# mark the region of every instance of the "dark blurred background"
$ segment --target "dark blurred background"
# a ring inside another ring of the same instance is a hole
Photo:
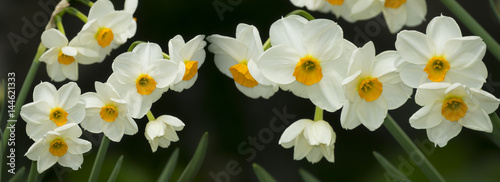
[[[331,124],[337,135],[335,146],[335,163],[330,163],[323,159],[317,164],[312,164],[305,160],[293,161],[293,149],[284,149],[277,143],[285,127],[272,131],[269,123],[278,126],[291,124],[282,121],[277,113],[287,112],[289,123],[304,118],[313,118],[314,106],[309,100],[299,98],[288,92],[280,91],[269,99],[250,99],[237,90],[233,81],[218,71],[213,62],[213,54],[207,51],[207,57],[199,72],[198,80],[192,88],[179,93],[172,91],[166,92],[160,100],[153,104],[152,111],[156,116],[167,114],[180,118],[187,126],[178,133],[180,141],[173,143],[168,149],[160,148],[153,154],[144,136],[145,118],[138,120],[139,132],[133,136],[125,136],[120,143],[111,142],[99,180],[106,181],[120,155],[125,156],[118,181],[156,181],[174,148],[180,148],[178,168],[174,174],[174,179],[179,176],[193,154],[204,131],[209,133],[209,144],[206,157],[195,181],[214,181],[210,174],[230,176],[230,181],[257,181],[252,169],[252,163],[258,163],[279,181],[301,181],[298,172],[300,168],[305,169],[323,181],[385,181],[389,179],[384,170],[374,158],[372,152],[377,151],[383,155],[413,181],[428,181],[425,176],[383,126],[372,133],[362,126],[348,132],[340,126],[340,110],[334,113],[325,112],[324,118]],[[166,53],[168,40],[179,34],[188,40],[199,34],[207,35],[218,34],[234,37],[237,23],[254,24],[259,30],[264,42],[268,37],[268,31],[271,24],[296,8],[287,0],[266,1],[262,0],[193,0],[189,1],[175,0],[141,0],[135,15],[138,25],[136,35],[105,59],[104,63],[89,65],[80,65],[78,84],[83,92],[94,91],[94,81],[105,82],[111,72],[111,63],[116,56],[126,51],[132,42],[138,40],[158,43]],[[443,148],[435,148],[427,138],[425,130],[417,130],[409,127],[408,118],[419,108],[411,98],[404,106],[389,112],[409,136],[423,148],[424,153],[442,175],[449,181],[500,181],[500,149],[483,133],[465,128]],[[6,78],[9,71],[16,74],[16,91],[19,92],[36,51],[49,14],[40,4],[58,3],[56,0],[0,0],[0,68],[1,78]],[[387,50],[394,50],[396,35],[390,34],[381,15],[373,19],[350,24],[343,20],[336,20],[332,14],[310,13],[317,18],[331,19],[339,23],[344,31],[344,37],[360,47],[370,40],[374,42],[378,53]],[[57,165],[45,172],[44,181],[87,181],[102,135],[85,133],[81,136],[94,144],[92,150],[86,154],[82,168],[76,172]],[[496,40],[500,40],[500,25],[487,1],[474,1],[458,0]],[[24,165],[28,171],[31,163],[24,155],[33,142],[26,137],[25,122],[19,119],[16,125],[16,171]],[[487,65],[489,73],[488,82],[484,89],[498,97],[500,93],[499,63],[488,51],[483,60]],[[417,27],[404,27],[424,32],[428,22],[438,15],[453,16],[439,1],[427,1],[428,12],[424,23]],[[84,24],[78,19],[67,14],[63,19],[68,39],[73,38]],[[42,81],[50,81],[45,68],[45,64],[41,62],[33,87]],[[22,41],[16,46],[7,39],[9,34],[23,36]],[[35,32],[23,32],[22,28],[26,22],[35,22]],[[7,171],[9,167],[2,163],[3,182],[12,176]],[[89,7],[72,2],[76,8],[87,15]],[[116,9],[123,9],[123,1],[113,0]],[[459,21],[464,36],[472,34]],[[54,83],[57,88],[69,81]],[[31,91],[26,102],[33,101]],[[228,172],[226,166],[235,169]],[[51,11],[55,6],[48,5]]]

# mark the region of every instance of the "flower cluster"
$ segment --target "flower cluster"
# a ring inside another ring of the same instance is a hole
[[[189,89],[195,82],[198,74],[198,70],[205,60],[205,45],[204,36],[200,35],[187,42],[178,34],[168,42],[170,56],[166,55],[158,44],[152,43],[139,43],[129,52],[122,53],[114,59],[112,66],[113,72],[105,83],[95,81],[95,92],[82,93],[76,82],[69,82],[58,89],[49,82],[42,82],[35,87],[33,95],[33,102],[24,105],[21,109],[20,115],[26,122],[26,134],[35,141],[26,154],[29,159],[39,162],[37,168],[39,173],[45,171],[57,162],[62,165],[77,170],[83,162],[82,154],[91,150],[91,143],[79,138],[82,133],[81,128],[92,133],[102,133],[111,141],[120,142],[124,135],[135,135],[138,131],[138,126],[134,120],[143,118],[147,114],[149,121],[145,130],[145,135],[154,153],[159,146],[165,148],[179,139],[175,131],[181,131],[185,124],[175,116],[163,115],[155,119],[150,110],[152,104],[160,98],[162,94],[170,89],[180,92],[185,89]],[[132,16],[137,6],[137,0],[126,0],[125,10],[115,10],[112,3],[108,0],[98,0],[90,9],[87,22],[79,33],[69,44],[63,32],[56,29],[47,29],[42,36],[42,43],[50,49],[41,56],[40,60],[47,63],[47,72],[53,81],[62,81],[68,78],[75,81],[78,77],[78,63],[87,64],[98,62],[102,62],[109,53],[134,35],[136,30],[136,23]]]

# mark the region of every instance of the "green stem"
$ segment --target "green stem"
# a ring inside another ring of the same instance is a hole
[[[494,1],[495,0],[489,0],[490,5],[491,9],[491,10],[493,13],[495,17],[498,22],[499,24],[500,22],[500,16],[498,11],[496,7],[496,5]]]
[[[66,7],[66,11],[70,14],[74,16],[75,16],[81,20],[85,23],[87,23],[88,19],[86,15],[82,13],[78,10],[76,8],[70,7]]]
[[[263,50],[265,51],[271,47],[271,44],[270,39],[271,38],[267,39],[263,46]]]
[[[418,148],[400,127],[390,115],[387,115],[384,122],[384,126],[388,129],[391,134],[397,141],[406,152],[409,156],[418,157],[422,162],[414,162],[424,173],[430,181],[445,181],[441,175]]]
[[[89,179],[89,182],[94,182],[98,181],[99,174],[101,170],[102,165],[106,154],[109,143],[110,140],[105,136],[103,136],[98,152],[93,165]]]
[[[316,106],[314,117],[314,121],[324,120],[323,119],[323,110],[320,108]]]
[[[55,23],[59,31],[64,35],[66,35],[65,32],[62,22],[62,19],[60,15],[56,15],[54,18]]]
[[[76,0],[76,1],[81,3],[90,7],[92,7],[94,3],[88,0]]]
[[[156,120],[154,116],[151,111],[148,111],[147,116],[147,117],[149,121],[153,121]]]
[[[441,0],[441,1],[459,20],[474,34],[479,36],[483,39],[486,44],[488,49],[497,59],[497,61],[500,61],[500,45],[471,15],[458,3],[454,0]]]
[[[165,59],[169,59],[170,61],[170,56],[168,54],[164,53],[163,54],[163,58]]]
[[[37,181],[37,179],[39,175],[38,171],[37,170],[37,163],[36,161],[32,161],[30,169],[29,177],[28,178],[28,182],[33,182]]]
[[[486,134],[490,139],[494,143],[500,148],[500,119],[496,113],[494,112],[490,114],[489,115],[489,116],[491,120],[493,126],[493,130],[492,133],[486,133]]]
[[[134,42],[129,46],[128,51],[129,52],[131,52],[137,45],[143,43],[147,43],[143,41],[136,41]]]

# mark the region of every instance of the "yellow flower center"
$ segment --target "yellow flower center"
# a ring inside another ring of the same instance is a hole
[[[72,56],[70,56],[63,54],[61,50],[60,49],[58,56],[58,62],[61,64],[68,65],[75,61],[75,58]]]
[[[370,102],[376,100],[381,94],[383,90],[383,84],[376,78],[368,78],[361,81],[358,87],[358,93],[361,98],[368,102]]]
[[[118,115],[118,110],[114,105],[108,104],[110,105],[105,105],[105,106],[101,108],[100,115],[103,120],[107,122],[111,122],[115,121]]]
[[[467,105],[465,104],[461,98],[452,97],[447,99],[443,102],[443,104],[441,109],[441,113],[447,120],[452,121],[457,121],[461,118],[464,117],[468,109]]]
[[[61,139],[54,139],[50,144],[49,151],[52,155],[60,157],[64,155],[65,155],[66,151],[67,153],[68,147],[65,141]]]
[[[398,8],[402,5],[406,3],[406,0],[385,0],[384,6],[388,8],[394,8],[394,9]]]
[[[107,28],[100,28],[95,36],[96,39],[99,45],[104,48],[105,47],[109,46],[114,38],[114,35],[111,29]]]
[[[342,5],[344,1],[345,0],[325,0],[327,1],[332,5]]]
[[[323,75],[322,73],[322,69],[318,60],[310,56],[306,56],[306,57],[300,59],[300,60],[297,64],[293,73],[293,76],[295,76],[297,81],[309,86],[314,84],[318,82],[322,79]]]
[[[428,63],[424,69],[424,71],[428,73],[428,79],[434,82],[440,82],[444,80],[446,73],[450,68],[449,62],[445,59],[446,58],[434,56],[436,57],[432,57],[428,62]]]
[[[236,82],[243,86],[252,88],[259,84],[258,83],[254,78],[253,78],[248,69],[247,63],[248,62],[244,61],[240,63],[230,67],[229,69],[233,77]]]
[[[198,70],[198,62],[196,61],[185,61],[185,73],[182,79],[182,80],[187,81],[193,78],[196,74]]]
[[[68,113],[61,108],[57,107],[57,108],[52,109],[49,117],[57,126],[61,126],[67,123],[68,120],[67,119]]]
[[[152,93],[156,88],[156,85],[157,83],[153,78],[146,74],[141,74],[136,81],[136,84],[137,92],[142,95],[148,95]]]

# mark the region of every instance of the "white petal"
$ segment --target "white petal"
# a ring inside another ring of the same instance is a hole
[[[66,154],[60,157],[59,158],[58,162],[61,166],[68,167],[74,170],[78,170],[83,162],[83,155],[79,154],[74,154],[66,153]]]
[[[52,155],[48,150],[46,151],[42,151],[39,157],[38,156],[37,165],[37,169],[38,173],[41,173],[51,167],[58,161],[59,157]]]
[[[395,45],[396,48],[401,57],[408,62],[415,64],[421,64],[426,65],[435,53],[436,47],[431,39],[426,35],[416,31],[411,31],[403,30],[397,34],[397,37]]]
[[[333,130],[329,123],[323,120],[318,120],[320,121],[316,121],[309,126],[311,127],[307,127],[308,131],[311,135],[311,136],[315,138],[315,140],[319,142],[319,144],[323,144],[327,145],[330,144],[332,136]],[[318,145],[316,144],[312,144],[311,142],[311,145]]]
[[[239,23],[237,27],[236,32],[236,39],[240,41],[246,45],[248,49],[247,56],[248,59],[258,59],[258,58],[263,52],[263,45],[258,31],[256,27],[255,26],[251,26],[243,23]]]
[[[158,116],[157,120],[165,123],[170,126],[174,127],[174,129],[178,131],[182,129],[185,125],[181,120],[176,117],[168,115],[163,115],[159,117]]]
[[[312,149],[313,147],[310,145],[308,143],[304,137],[300,135],[295,139],[294,156],[294,160],[300,160],[304,158]]]
[[[135,12],[138,5],[138,0],[125,0],[124,11],[131,13],[129,14],[134,14],[134,12]]]
[[[375,62],[373,66],[372,72],[372,76],[377,78],[382,76],[388,73],[391,73],[396,71],[396,67],[394,66],[396,61],[401,58],[398,53],[397,51],[384,51],[375,57]]]
[[[88,141],[83,139],[77,138],[69,138],[65,140],[65,141],[68,146],[68,153],[75,154],[82,154],[87,152],[91,150],[92,144]]]
[[[103,17],[108,14],[114,11],[114,7],[110,0],[100,0],[98,1],[96,1],[89,11],[88,20],[91,20]]]
[[[277,45],[284,44],[290,45],[294,47],[299,55],[305,55],[306,51],[303,45],[302,39],[304,26],[307,21],[305,18],[296,15],[292,15],[278,20],[271,25],[270,30],[270,37],[273,47]]]
[[[399,83],[393,84],[384,84],[383,86],[383,90],[382,95],[385,99],[387,103],[388,109],[391,110],[398,108],[404,104],[411,96],[413,92],[413,89],[407,86],[404,83],[400,82]]]
[[[62,74],[63,72],[64,76],[71,80],[75,81],[78,80],[78,63],[75,61],[68,65],[61,64]]]
[[[27,157],[31,160],[36,161],[43,151],[44,150],[46,150],[46,147],[44,147],[44,140],[45,139],[41,138],[37,140],[36,140],[34,144],[32,144],[28,150],[25,155]]]
[[[120,141],[124,134],[125,129],[123,124],[122,121],[119,121],[115,120],[115,121],[111,123],[107,122],[103,122],[102,126],[102,130],[105,136],[106,136],[112,141],[116,142],[120,142]]]
[[[101,117],[100,114],[96,114],[91,116],[87,115],[86,117],[80,124],[82,128],[92,133],[101,133],[102,131],[101,126],[102,122],[104,122]],[[99,108],[96,113],[97,113],[101,110]],[[87,109],[86,112],[89,113],[89,109]]]
[[[302,132],[306,126],[309,122],[312,122],[312,120],[308,119],[301,119],[293,123],[288,127],[287,127],[283,133],[280,138],[279,143],[281,145],[284,143],[290,142],[295,140]]]
[[[138,127],[136,123],[130,116],[127,116],[123,119],[120,118],[120,120],[123,120],[125,128],[125,134],[129,135],[133,135],[137,133],[138,131]]]
[[[126,33],[127,30],[133,19],[132,15],[130,13],[122,11],[116,11],[110,13],[106,15],[101,19],[104,25],[112,30],[114,34],[117,34]],[[117,39],[115,38],[113,41]]]
[[[382,6],[379,0],[357,0],[359,1],[354,1],[355,3],[356,4],[352,5],[351,12],[352,13],[351,18],[355,19],[356,20],[363,20],[370,19],[378,15],[382,10]],[[345,2],[343,3],[349,3],[349,1]]]
[[[435,127],[427,129],[427,134],[429,138],[429,140],[438,145],[441,147],[443,147],[447,144],[450,139],[456,136],[461,132],[462,126],[457,122],[445,121]]]
[[[44,62],[49,65],[52,64],[56,63],[58,60],[58,56],[60,49],[60,48],[55,47],[57,48],[52,48],[43,53],[39,59],[40,62]]]
[[[33,93],[33,98],[34,102],[43,100],[43,101],[47,102],[47,104],[53,107],[55,104],[55,98],[58,97],[56,87],[49,82],[43,82],[35,86]]]
[[[59,96],[59,102],[58,104],[64,109],[68,109],[76,105],[80,100],[81,91],[77,84],[73,82],[69,82],[61,87],[57,92]]]
[[[463,126],[473,130],[482,131],[490,133],[492,132],[493,128],[490,118],[486,112],[478,106],[476,105],[469,104],[468,107],[467,111],[464,117],[458,120],[459,123],[463,125]]]
[[[407,85],[413,88],[417,88],[422,84],[431,82],[428,78],[428,77],[427,73],[422,70],[425,68],[425,65],[419,65],[408,63],[402,63],[398,69],[398,71],[400,75],[401,80]]]
[[[330,112],[334,112],[342,107],[343,103],[345,99],[344,90],[341,84],[342,78],[338,74],[334,73],[323,73],[323,77],[321,81],[306,88],[308,95],[311,101],[317,106],[321,108]]]
[[[70,109],[66,110],[68,113],[68,122],[72,122],[79,123],[85,118],[86,111],[85,113],[85,104],[83,100],[76,105]]]
[[[313,164],[319,162],[323,156],[319,147],[315,146],[316,147],[313,147],[311,151],[307,154],[306,159]]]
[[[470,91],[470,96],[473,102],[479,106],[487,113],[489,114],[495,112],[497,109],[499,105],[500,100],[493,95],[489,93],[479,89],[475,88],[471,88]]]
[[[138,61],[139,60],[141,59],[138,55],[132,52],[125,52],[127,53],[123,53],[116,57],[112,65],[113,73],[119,75],[116,77],[118,82],[124,84],[128,82],[133,82],[135,83],[136,76],[140,75],[141,73],[141,67]]]
[[[443,50],[447,41],[453,38],[462,37],[462,35],[460,29],[458,25],[453,18],[441,15],[432,19],[429,23],[426,30],[426,34],[434,41],[437,49],[436,53],[442,53]]]
[[[51,110],[49,105],[44,101],[36,101],[38,102],[34,102],[26,104],[22,106],[20,114],[23,120],[24,120],[28,123],[30,123],[41,124],[49,121],[49,117]]]
[[[321,62],[335,59],[341,56],[343,44],[343,32],[339,25],[334,22],[330,20],[324,19],[316,19],[309,22],[303,26],[308,27],[303,30],[303,35],[302,39],[307,53],[318,59]]]
[[[68,123],[66,124],[61,126],[55,129],[54,132],[56,132],[63,136],[67,138],[77,138],[81,136],[82,134],[82,132],[78,124],[76,123]]]
[[[46,30],[42,33],[41,38],[43,45],[48,48],[61,47],[68,45],[68,41],[65,35],[60,32],[59,30],[52,28],[47,30]]]
[[[353,103],[349,102],[347,99],[346,100],[342,109],[341,116],[341,126],[345,129],[346,129],[350,130],[355,128],[361,124],[356,114],[356,104],[359,102]]]
[[[413,128],[420,129],[424,129],[436,127],[438,125],[442,122],[447,122],[444,118],[441,113],[441,108],[442,104],[437,102],[435,103],[426,105],[420,109],[410,117],[409,122],[410,120],[410,124]]]
[[[486,45],[480,37],[474,36],[470,36],[466,37],[453,38],[446,42],[443,54],[448,61],[451,67],[456,68],[460,68],[467,67],[477,61],[481,61],[485,54],[486,50]]]
[[[52,130],[56,128],[57,126],[54,122],[50,121],[49,121],[48,122],[40,124],[31,123],[27,123],[26,126],[26,133],[31,139],[36,140],[42,138],[47,132]]]
[[[46,69],[49,76],[53,81],[58,82],[64,81],[66,78],[62,71],[61,64],[60,64],[57,62],[53,64],[47,64],[47,65]]]
[[[280,84],[280,88],[285,91],[290,91],[295,95],[302,98],[309,99],[309,97],[307,91],[307,86],[297,81],[295,81],[289,84],[281,85]]]
[[[449,82],[454,83],[458,83],[458,82],[471,88],[481,88],[486,81],[487,75],[488,74],[487,69],[485,65],[482,61],[477,61],[473,63],[468,67],[463,69],[451,69],[447,71],[445,79],[449,79]]]
[[[408,12],[406,5],[402,4],[398,9],[388,8],[384,7],[382,11],[384,18],[385,19],[390,32],[394,34],[398,32],[405,25],[407,18],[407,10]]]
[[[195,54],[195,53],[202,52],[204,53],[205,52],[203,48],[205,47],[206,43],[207,42],[203,41],[205,37],[204,35],[198,35],[186,43],[180,51],[180,53],[184,59],[183,61],[186,60],[194,61],[198,61],[199,60],[194,60],[192,59]],[[205,57],[204,56],[200,59],[203,61]]]
[[[280,84],[289,84],[296,80],[293,74],[296,66],[300,59],[300,55],[298,55],[296,50],[292,47],[288,45],[276,45],[264,52],[257,62],[257,64],[261,71],[264,76],[271,81]]]
[[[424,0],[411,0],[406,2],[406,6],[412,8],[407,9],[407,16],[406,25],[409,26],[416,26],[421,24],[424,19],[425,21],[425,16],[427,13],[427,8],[426,1]]]
[[[274,95],[274,93],[278,91],[278,87],[275,85],[265,85],[259,84],[253,87],[246,87],[236,82],[234,82],[238,90],[240,90],[242,93],[251,98],[256,99],[260,97],[261,97],[265,99],[269,99],[270,97]]]
[[[238,63],[246,59],[247,52],[248,48],[244,43],[233,38],[224,36],[216,35],[211,35],[213,36],[208,36],[207,39],[211,44],[210,46],[209,44],[208,50],[216,55],[221,54],[225,54],[229,55],[232,59],[236,60]],[[218,59],[213,59],[216,60]]]
[[[384,119],[387,115],[388,110],[386,101],[383,97],[379,97],[379,98],[375,100],[370,102],[366,102],[365,100],[360,100],[355,111],[361,123],[365,126],[371,131],[373,131],[377,129],[381,126],[384,121]]]
[[[171,61],[163,59],[159,59],[157,60],[152,60],[151,59],[148,73],[157,83],[156,87],[159,88],[163,88],[167,87],[171,84],[172,84],[175,79],[177,76],[177,71],[178,65]]]
[[[155,121],[149,121],[146,126],[145,132],[145,136],[150,140],[164,135],[164,131],[166,127],[164,123],[158,120],[153,120]]]
[[[417,90],[415,97],[415,101],[418,105],[422,106],[432,104],[437,101],[441,100],[445,97],[445,93],[444,92],[447,88],[451,86],[451,84],[447,83],[428,83],[420,86]]]
[[[138,56],[139,58],[142,62],[140,63],[145,63],[142,65],[148,65],[149,61],[153,60],[162,59],[163,59],[163,53],[160,46],[158,44],[154,43],[140,43],[142,44],[138,44],[133,50]]]

